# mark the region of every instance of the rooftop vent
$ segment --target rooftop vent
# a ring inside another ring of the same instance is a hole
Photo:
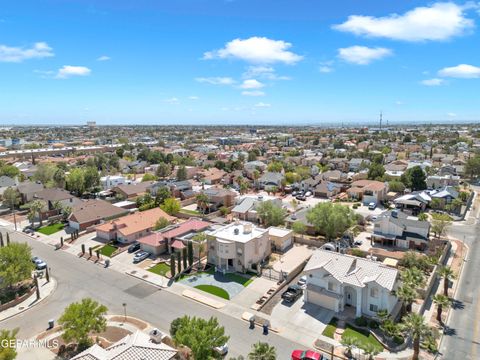
[[[243,228],[243,230],[244,234],[248,234],[252,232],[252,224],[245,224]]]
[[[234,235],[239,235],[239,228],[234,228]]]

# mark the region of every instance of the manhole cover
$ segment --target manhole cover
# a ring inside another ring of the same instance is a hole
[[[19,310],[23,310],[25,308],[23,306],[18,308]]]

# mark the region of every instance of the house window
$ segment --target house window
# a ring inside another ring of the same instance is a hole
[[[378,312],[378,306],[374,304],[370,304],[370,311],[374,312]]]
[[[336,284],[332,282],[329,281],[328,284],[328,290],[331,291],[336,291]]]
[[[378,298],[379,296],[379,292],[377,288],[371,288],[370,291],[370,296],[373,298]]]

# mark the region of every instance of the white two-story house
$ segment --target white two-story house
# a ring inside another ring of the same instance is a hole
[[[387,310],[389,314],[398,309],[398,299],[393,293],[399,286],[399,271],[375,261],[344,254],[323,250],[316,250],[305,267],[304,272],[307,277],[307,284],[304,301],[308,303],[314,304],[338,313],[344,311],[346,307],[354,308],[356,318],[363,315],[374,317],[379,310]]]

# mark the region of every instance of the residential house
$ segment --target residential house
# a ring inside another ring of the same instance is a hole
[[[57,188],[47,188],[49,189],[44,189],[34,194],[34,199],[39,200],[45,203],[44,207],[40,214],[41,218],[44,219],[60,214],[62,208],[72,208],[77,205],[81,204],[83,201],[79,198],[73,195],[69,192],[63,189]]]
[[[361,158],[352,158],[349,162],[349,171],[355,172],[368,168],[370,164],[370,160]]]
[[[318,175],[310,177],[301,181],[300,184],[300,189],[304,191],[311,191],[313,192],[318,185],[322,180],[322,176],[323,175],[319,174]]]
[[[391,162],[384,166],[385,170],[385,174],[393,178],[400,178],[406,170],[408,166],[408,162],[403,160],[396,160]]]
[[[208,198],[209,203],[208,206],[209,212],[215,211],[222,207],[228,208],[234,205],[237,194],[236,192],[227,189],[212,187],[202,191]]]
[[[434,189],[441,188],[447,186],[458,186],[460,182],[460,176],[459,176],[447,174],[445,175],[432,175],[427,177],[426,182],[428,188],[430,189]]]
[[[190,197],[189,194],[192,190],[192,185],[190,181],[186,180],[182,181],[162,180],[155,183],[151,185],[149,189],[152,196],[156,196],[159,189],[165,187],[169,189],[173,197],[185,199]]]
[[[39,182],[35,182],[28,180],[17,185],[17,189],[20,195],[22,203],[27,203],[33,200],[36,193],[40,192],[44,189],[44,185],[43,184]]]
[[[402,211],[407,212],[411,212],[414,216],[421,212],[423,212],[431,201],[431,198],[426,191],[418,191],[412,193],[406,194],[395,199],[393,201],[398,209],[402,209]]]
[[[194,218],[190,218],[190,219],[182,223],[171,225],[158,231],[155,231],[137,240],[141,245],[142,250],[146,251],[156,256],[166,252],[167,251],[171,252],[174,248],[179,251],[186,247],[186,242],[190,241],[197,234],[210,228],[211,223]]]
[[[200,171],[198,176],[204,184],[211,185],[213,185],[221,183],[223,178],[225,177],[226,173],[225,171],[212,167],[211,169],[205,170]]]
[[[112,188],[112,192],[116,195],[124,199],[133,199],[139,196],[146,194],[154,183],[154,181],[147,181],[143,182],[119,185]]]
[[[347,174],[339,170],[330,170],[325,172],[321,173],[321,176],[322,180],[326,181],[335,182],[345,182],[349,179],[347,179]]]
[[[98,238],[109,241],[114,240],[126,244],[131,243],[148,234],[150,234],[156,223],[161,217],[172,223],[176,219],[169,215],[159,208],[154,208],[141,212],[137,212],[105,223],[97,226],[95,229]]]
[[[399,308],[398,299],[393,293],[399,286],[399,274],[398,270],[375,261],[349,255],[319,249],[315,251],[305,267],[304,272],[307,277],[307,282],[304,299],[305,303],[314,304],[338,313],[344,311],[347,307],[355,309],[355,317],[366,316],[374,318],[379,310],[386,310],[394,319]]]
[[[267,191],[270,191],[276,188],[276,189],[280,189],[282,186],[282,182],[284,178],[284,174],[277,172],[266,172],[261,176],[259,180],[259,187]]]
[[[429,191],[428,192],[428,193],[432,199],[439,199],[441,203],[441,208],[444,208],[445,205],[450,204],[453,200],[458,198],[459,196],[459,192],[452,186],[444,186],[446,187],[436,189]]]
[[[317,230],[315,229],[314,225],[310,223],[307,219],[307,214],[310,209],[306,208],[303,208],[288,216],[285,221],[286,221],[287,228],[292,228],[292,227],[295,222],[300,222],[306,225],[306,233],[310,235],[315,235],[317,234]]]
[[[169,360],[174,359],[177,353],[177,350],[161,342],[154,340],[148,335],[139,330],[128,335],[116,342],[105,348],[104,348],[97,344],[95,344],[72,358],[72,360],[157,360]]]
[[[100,186],[101,186],[103,190],[108,190],[117,186],[129,183],[131,183],[131,181],[126,179],[124,176],[119,176],[107,175],[109,176],[104,176],[100,178]]]
[[[272,247],[273,251],[283,252],[290,248],[293,244],[293,231],[290,229],[276,227],[272,227],[268,228],[268,234]]]
[[[314,189],[314,196],[320,198],[329,198],[333,197],[337,195],[342,191],[343,187],[343,185],[339,183],[337,183],[326,181],[322,181],[321,183],[317,185]]]
[[[13,178],[3,175],[4,176],[0,176],[0,196],[3,195],[4,191],[10,187],[14,189],[16,189],[16,187],[18,183],[17,178]]]
[[[262,173],[267,169],[267,165],[264,162],[257,160],[253,161],[252,161],[245,163],[244,168],[245,174],[249,179],[253,179],[254,177],[253,175],[255,171],[257,171],[261,174]]]
[[[248,222],[235,221],[235,222],[221,227],[209,233],[207,242],[208,250],[208,262],[214,265],[217,271],[228,272],[238,272],[255,271],[259,269],[259,264],[265,260],[271,253],[271,243],[268,234],[268,230],[256,226]]]
[[[387,211],[378,216],[374,223],[373,233],[371,237],[373,242],[379,243],[405,249],[414,249],[425,250],[428,246],[430,227],[430,223],[427,221],[419,221],[418,219],[410,217],[406,214],[397,210],[390,211]]]
[[[68,218],[69,224],[70,227],[77,230],[82,231],[94,225],[100,224],[101,222],[127,215],[130,211],[114,205],[106,201],[98,199],[90,199],[73,206],[72,211]]]
[[[359,180],[353,182],[347,192],[350,197],[361,201],[365,204],[373,203],[378,204],[386,199],[388,190],[388,184],[379,181],[369,180]]]
[[[233,217],[241,220],[259,223],[258,215],[256,210],[258,205],[259,204],[265,201],[272,201],[276,205],[280,207],[282,206],[282,200],[273,196],[255,195],[246,195],[237,199],[236,204],[231,211]]]

